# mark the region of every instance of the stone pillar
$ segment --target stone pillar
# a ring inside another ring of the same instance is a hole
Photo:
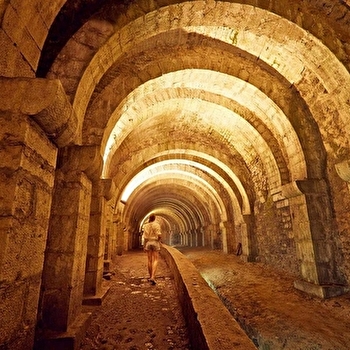
[[[111,261],[112,257],[112,252],[116,251],[115,250],[115,228],[114,230],[115,225],[113,222],[113,209],[109,204],[108,207],[108,211],[106,229],[106,234],[104,252],[104,272],[109,272],[110,270]]]
[[[94,163],[99,169],[99,161],[94,161],[99,155],[97,147],[85,147],[73,146],[68,148],[60,150],[60,156],[59,161],[60,169],[56,171],[56,176],[53,200],[43,274],[43,281],[41,298],[39,306],[40,316],[38,322],[36,349],[75,349],[80,343],[90,319],[91,315],[82,313],[82,307],[89,226],[92,188],[91,181],[86,174],[90,176],[95,170]]]
[[[199,230],[197,227],[195,230],[194,228],[193,235],[193,245],[194,247],[198,247],[198,234],[199,236],[198,232]]]
[[[198,246],[202,246],[200,247],[204,246],[205,238],[204,239],[205,235],[205,229],[204,227],[200,227],[199,230],[199,234],[198,238],[199,238],[198,242]]]
[[[210,225],[211,227],[211,248],[214,249],[222,249],[222,239],[221,235],[220,228],[219,224],[215,224],[217,223]]]
[[[232,222],[227,221],[223,223],[223,224],[225,232],[224,231],[223,237],[226,243],[223,242],[223,248],[224,252],[229,253],[234,253],[236,250],[237,243],[235,234],[234,225]],[[226,244],[226,248],[225,246]]]
[[[87,304],[100,305],[108,290],[102,288],[102,281],[104,269],[104,256],[107,219],[107,201],[112,198],[113,188],[113,182],[109,179],[104,179],[92,183],[92,189],[91,208],[88,240],[87,245],[87,251],[85,277],[84,288],[84,297],[83,304]]]
[[[208,224],[210,225],[205,226],[204,229],[203,242],[203,246],[212,248],[212,225]]]
[[[221,242],[222,250],[224,253],[228,253],[228,249],[227,234],[226,226],[227,222],[220,222],[219,227],[220,236]]]
[[[254,219],[252,215],[244,215],[243,217],[244,223],[241,224],[242,252],[241,259],[247,262],[254,262],[257,256],[257,246],[254,233]]]
[[[33,78],[10,78],[0,77],[0,166],[1,170],[0,181],[0,294],[0,344],[4,344],[7,348],[24,350],[33,348],[34,330],[37,317],[37,310],[44,258],[44,254],[52,200],[52,188],[54,180],[57,155],[57,147],[64,147],[75,138],[77,127],[77,118],[59,81]]]
[[[116,242],[116,252],[118,256],[121,256],[123,252],[124,248],[124,232],[126,229],[123,225],[123,223],[121,222],[116,222],[115,226]]]
[[[300,262],[300,269],[301,279],[294,282],[295,288],[316,296],[323,298],[339,295],[344,293],[343,281],[338,271],[334,260],[335,244],[332,232],[332,224],[331,220],[332,214],[331,206],[327,192],[327,186],[324,180],[310,180],[306,181],[299,181],[283,186],[282,191],[283,196],[289,199],[293,220],[293,227],[295,238],[297,252],[297,256]]]
[[[37,318],[37,307],[39,298],[46,240],[50,214],[52,190],[53,186],[57,154],[57,149],[48,139],[45,134],[31,118],[14,113],[0,112],[0,301],[0,344],[4,345],[6,349],[17,349],[28,350],[33,348],[35,327]]]
[[[191,246],[190,243],[190,237],[191,233],[188,231],[187,230],[184,234],[185,240],[185,245],[187,246]]]
[[[182,246],[185,246],[186,244],[186,238],[184,234],[184,233],[181,232],[179,233],[180,237],[180,242]]]
[[[188,246],[193,247],[193,234],[192,230],[188,230],[186,234],[187,236],[188,242]]]

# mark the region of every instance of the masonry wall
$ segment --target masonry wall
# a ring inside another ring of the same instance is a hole
[[[274,202],[271,196],[265,203],[256,204],[256,236],[258,248],[258,253],[257,260],[263,262],[270,264],[297,274],[299,273],[299,264],[297,260],[293,229],[291,215],[287,200],[283,200]]]
[[[330,175],[331,193],[332,202],[334,207],[334,212],[333,214],[335,223],[334,225],[333,234],[335,237],[335,242],[337,253],[334,257],[336,263],[339,265],[340,271],[348,282],[350,285],[350,222],[349,218],[350,206],[350,189],[349,182],[345,181],[339,175],[335,173],[335,166],[332,166]]]
[[[2,113],[0,120],[0,236],[0,250],[0,344],[9,349],[32,349],[37,313],[38,302],[41,280],[51,203],[51,199],[57,153],[56,148],[48,140],[45,135],[30,118],[20,115]]]

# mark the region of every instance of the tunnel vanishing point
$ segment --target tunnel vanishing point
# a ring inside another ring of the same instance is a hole
[[[85,322],[81,311],[83,300],[100,295],[103,272],[113,255],[138,247],[142,225],[152,211],[160,219],[167,245],[202,246],[232,254],[241,249],[241,259],[248,263],[258,261],[296,273],[295,288],[322,299],[347,293],[350,277],[350,0],[230,0],[226,1],[136,0],[0,0],[0,340],[1,349],[32,349],[44,335],[67,331],[78,321]]]

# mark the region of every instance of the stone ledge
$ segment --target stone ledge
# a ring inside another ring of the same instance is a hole
[[[48,332],[44,334],[41,338],[37,340],[33,349],[36,350],[79,350],[82,341],[88,327],[90,326],[92,313],[81,313],[76,319],[74,323],[70,326],[66,332]]]
[[[102,271],[106,272],[110,272],[111,266],[111,259],[107,260],[104,260],[104,270]]]
[[[100,291],[100,292],[95,295],[91,296],[84,296],[82,303],[84,305],[96,306],[100,306],[107,295],[110,289],[110,287],[108,286],[106,287],[102,287]]]
[[[252,341],[242,329],[221,301],[215,292],[210,287],[193,264],[181,253],[176,249],[164,244],[162,246],[161,253],[174,275],[175,286],[182,306],[184,316],[188,327],[191,331],[189,335],[191,344],[197,349],[206,350],[233,350],[256,350],[256,347]]]
[[[299,290],[311,295],[324,299],[338,296],[342,295],[346,293],[350,290],[348,286],[336,285],[318,285],[308,282],[300,280],[296,280],[295,282],[294,280],[294,287]]]

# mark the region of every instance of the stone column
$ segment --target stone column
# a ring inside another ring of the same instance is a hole
[[[115,225],[116,243],[116,251],[117,255],[121,256],[123,252],[124,248],[124,230],[126,230],[126,228],[124,227],[122,222],[116,222]]]
[[[240,225],[241,231],[242,243],[242,252],[241,259],[247,262],[254,262],[257,256],[257,246],[254,233],[254,219],[252,215],[244,215],[243,217],[244,221],[245,222]]]
[[[104,257],[107,217],[107,201],[112,198],[113,188],[113,181],[109,179],[105,179],[93,182],[92,193],[90,219],[88,240],[87,245],[87,251],[85,277],[84,288],[84,297],[83,304],[89,304],[100,305],[108,290],[102,288],[102,281],[104,269]]]
[[[6,344],[10,349],[33,349],[35,324],[37,319],[37,310],[44,258],[44,253],[47,236],[52,199],[52,193],[57,155],[57,147],[63,147],[72,142],[77,132],[77,118],[59,80],[52,80],[29,78],[10,78],[0,77],[0,164],[1,171],[0,180],[0,301],[0,344]]]
[[[300,262],[300,269],[301,279],[294,282],[295,288],[317,296],[323,298],[339,295],[344,293],[343,281],[336,267],[334,260],[335,244],[332,232],[332,224],[331,219],[332,213],[331,206],[327,192],[327,186],[324,180],[309,180],[305,181],[299,181],[283,186],[282,191],[283,196],[289,199],[293,220],[293,227],[295,238],[297,252],[297,256]]]
[[[198,247],[198,242],[199,228],[195,228],[193,231],[193,245],[194,247]]]
[[[57,149],[32,119],[22,115],[0,112],[0,301],[0,344],[7,344],[9,349],[33,349],[34,333],[37,317],[37,308],[40,292],[42,272],[49,220],[57,154]]]
[[[43,281],[41,298],[39,306],[40,315],[37,336],[36,349],[75,349],[84,334],[91,315],[82,313],[82,307],[89,226],[92,188],[91,181],[87,175],[91,177],[95,170],[99,168],[99,150],[95,147],[85,147],[74,146],[60,150],[59,163],[60,169],[56,171],[56,176],[53,200],[43,274]]]
[[[205,229],[203,226],[199,228],[198,237],[199,238],[198,242],[198,246],[204,246],[205,238],[204,239],[205,235]]]
[[[180,236],[180,244],[183,246],[187,245],[186,244],[186,238],[184,234],[185,233],[180,232],[179,234]]]
[[[210,231],[211,235],[211,248],[214,249],[221,249],[222,243],[221,239],[222,239],[220,232],[220,228],[218,223],[217,225],[216,223],[210,225],[211,229]]]
[[[186,234],[187,236],[188,242],[188,246],[193,247],[193,232],[192,230],[188,230]]]
[[[223,235],[224,238],[226,242],[226,248],[224,243],[223,241],[224,252],[230,253],[234,253],[236,250],[237,243],[235,233],[234,224],[231,222],[227,221],[223,223],[223,224],[225,231],[225,232]]]
[[[204,227],[203,244],[203,246],[212,248],[212,225],[208,224],[208,225]]]
[[[222,249],[224,253],[229,253],[229,249],[230,239],[229,235],[230,235],[229,227],[230,227],[229,223],[227,221],[225,222],[221,222],[220,224],[220,228],[222,239]]]
[[[106,229],[106,234],[104,252],[104,272],[107,273],[110,271],[110,268],[112,256],[112,252],[115,251],[115,237],[114,230],[115,225],[113,222],[113,209],[109,204],[108,206],[108,211]]]
[[[190,237],[190,233],[191,232],[187,231],[185,233],[184,231],[184,236],[185,244],[186,246],[190,246],[190,239],[189,235]]]

